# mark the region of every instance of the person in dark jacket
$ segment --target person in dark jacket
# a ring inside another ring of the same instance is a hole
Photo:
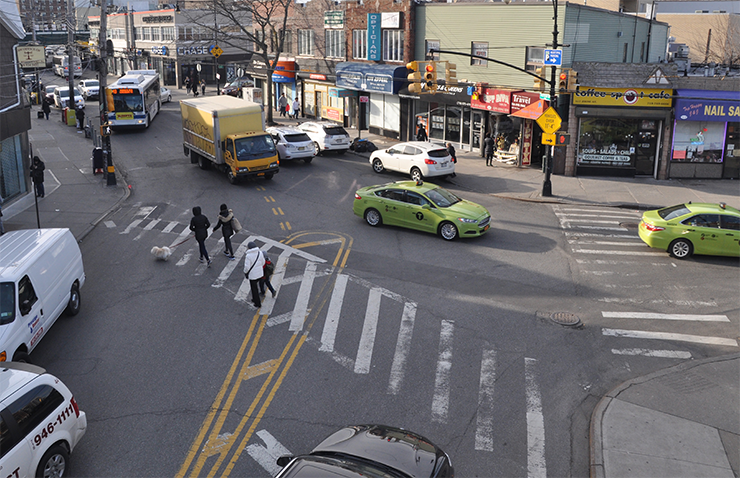
[[[80,107],[77,107],[76,109],[77,129],[83,129],[84,131],[85,125],[84,126],[85,113],[84,108]]]
[[[42,105],[42,110],[45,115],[46,119],[49,120],[49,116],[51,109],[50,104],[50,100],[49,102],[48,98],[44,97]]]
[[[453,146],[450,142],[446,142],[446,148],[451,157],[453,164],[457,164],[456,152]],[[456,177],[456,173],[454,172],[449,176],[454,177]]]
[[[228,208],[226,204],[221,204],[217,222],[217,223],[213,228],[213,233],[220,228],[222,228],[223,238],[224,236],[225,249],[223,252],[230,260],[234,260],[235,258],[230,237],[234,234],[234,230],[232,220],[234,218],[233,211]]]
[[[493,160],[493,156],[495,148],[495,142],[490,134],[485,137],[484,142],[484,152],[486,159],[486,166],[493,166],[492,162]]]
[[[427,133],[425,127],[422,123],[420,123],[416,126],[418,126],[417,135],[417,141],[427,141],[428,139]]]
[[[201,208],[198,206],[192,208],[193,216],[191,219],[189,230],[194,231],[196,239],[199,245],[200,253],[200,262],[207,262],[209,268],[211,263],[205,244],[205,241],[208,236],[208,228],[210,227],[210,223],[206,216],[201,213]]]
[[[30,175],[32,179],[34,186],[36,196],[42,198],[45,196],[44,183],[44,176],[45,164],[38,156],[34,156],[30,170]]]
[[[277,297],[276,296],[276,292],[271,283],[270,279],[274,271],[274,266],[269,257],[266,253],[262,252],[265,263],[263,266],[263,276],[260,280],[259,285],[260,293],[261,297],[264,297],[266,292],[265,290],[266,286],[271,292],[273,298]]]

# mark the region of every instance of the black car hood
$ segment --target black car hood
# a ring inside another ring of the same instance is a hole
[[[365,458],[384,464],[416,478],[425,478],[432,477],[437,467],[439,460],[446,459],[445,453],[435,445],[421,435],[398,428],[380,425],[361,425],[346,427],[336,432],[323,441],[313,450],[311,454],[328,453],[338,453]]]

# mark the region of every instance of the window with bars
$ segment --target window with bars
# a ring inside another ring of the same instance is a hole
[[[313,56],[315,47],[314,40],[314,30],[298,30],[298,55]]]
[[[325,30],[326,52],[326,57],[331,58],[345,58],[345,51],[344,30]]]
[[[152,39],[151,30],[153,29],[150,27],[142,27],[141,31],[142,35],[141,39],[144,41],[151,41]]]
[[[383,61],[403,61],[403,48],[404,32],[401,30],[382,30],[383,48]]]
[[[353,59],[367,59],[367,30],[353,30]]]

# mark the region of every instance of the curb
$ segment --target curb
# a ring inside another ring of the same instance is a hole
[[[589,470],[591,478],[606,478],[606,470],[604,466],[603,439],[602,426],[604,413],[612,402],[625,390],[633,386],[641,384],[662,376],[674,373],[687,371],[695,367],[711,363],[740,359],[740,353],[735,353],[694,361],[687,361],[671,367],[625,381],[611,390],[597,403],[592,414],[589,437]]]

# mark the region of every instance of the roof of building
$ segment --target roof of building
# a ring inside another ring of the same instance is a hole
[[[571,67],[578,73],[578,83],[579,87],[589,86],[607,88],[625,88],[629,87],[679,89],[689,89],[727,91],[735,91],[740,90],[740,76],[684,76],[679,72],[676,63],[615,63],[593,62],[574,62]]]
[[[0,2],[0,23],[14,36],[19,39],[23,39],[26,35],[25,31],[22,24],[19,8],[17,2]]]

